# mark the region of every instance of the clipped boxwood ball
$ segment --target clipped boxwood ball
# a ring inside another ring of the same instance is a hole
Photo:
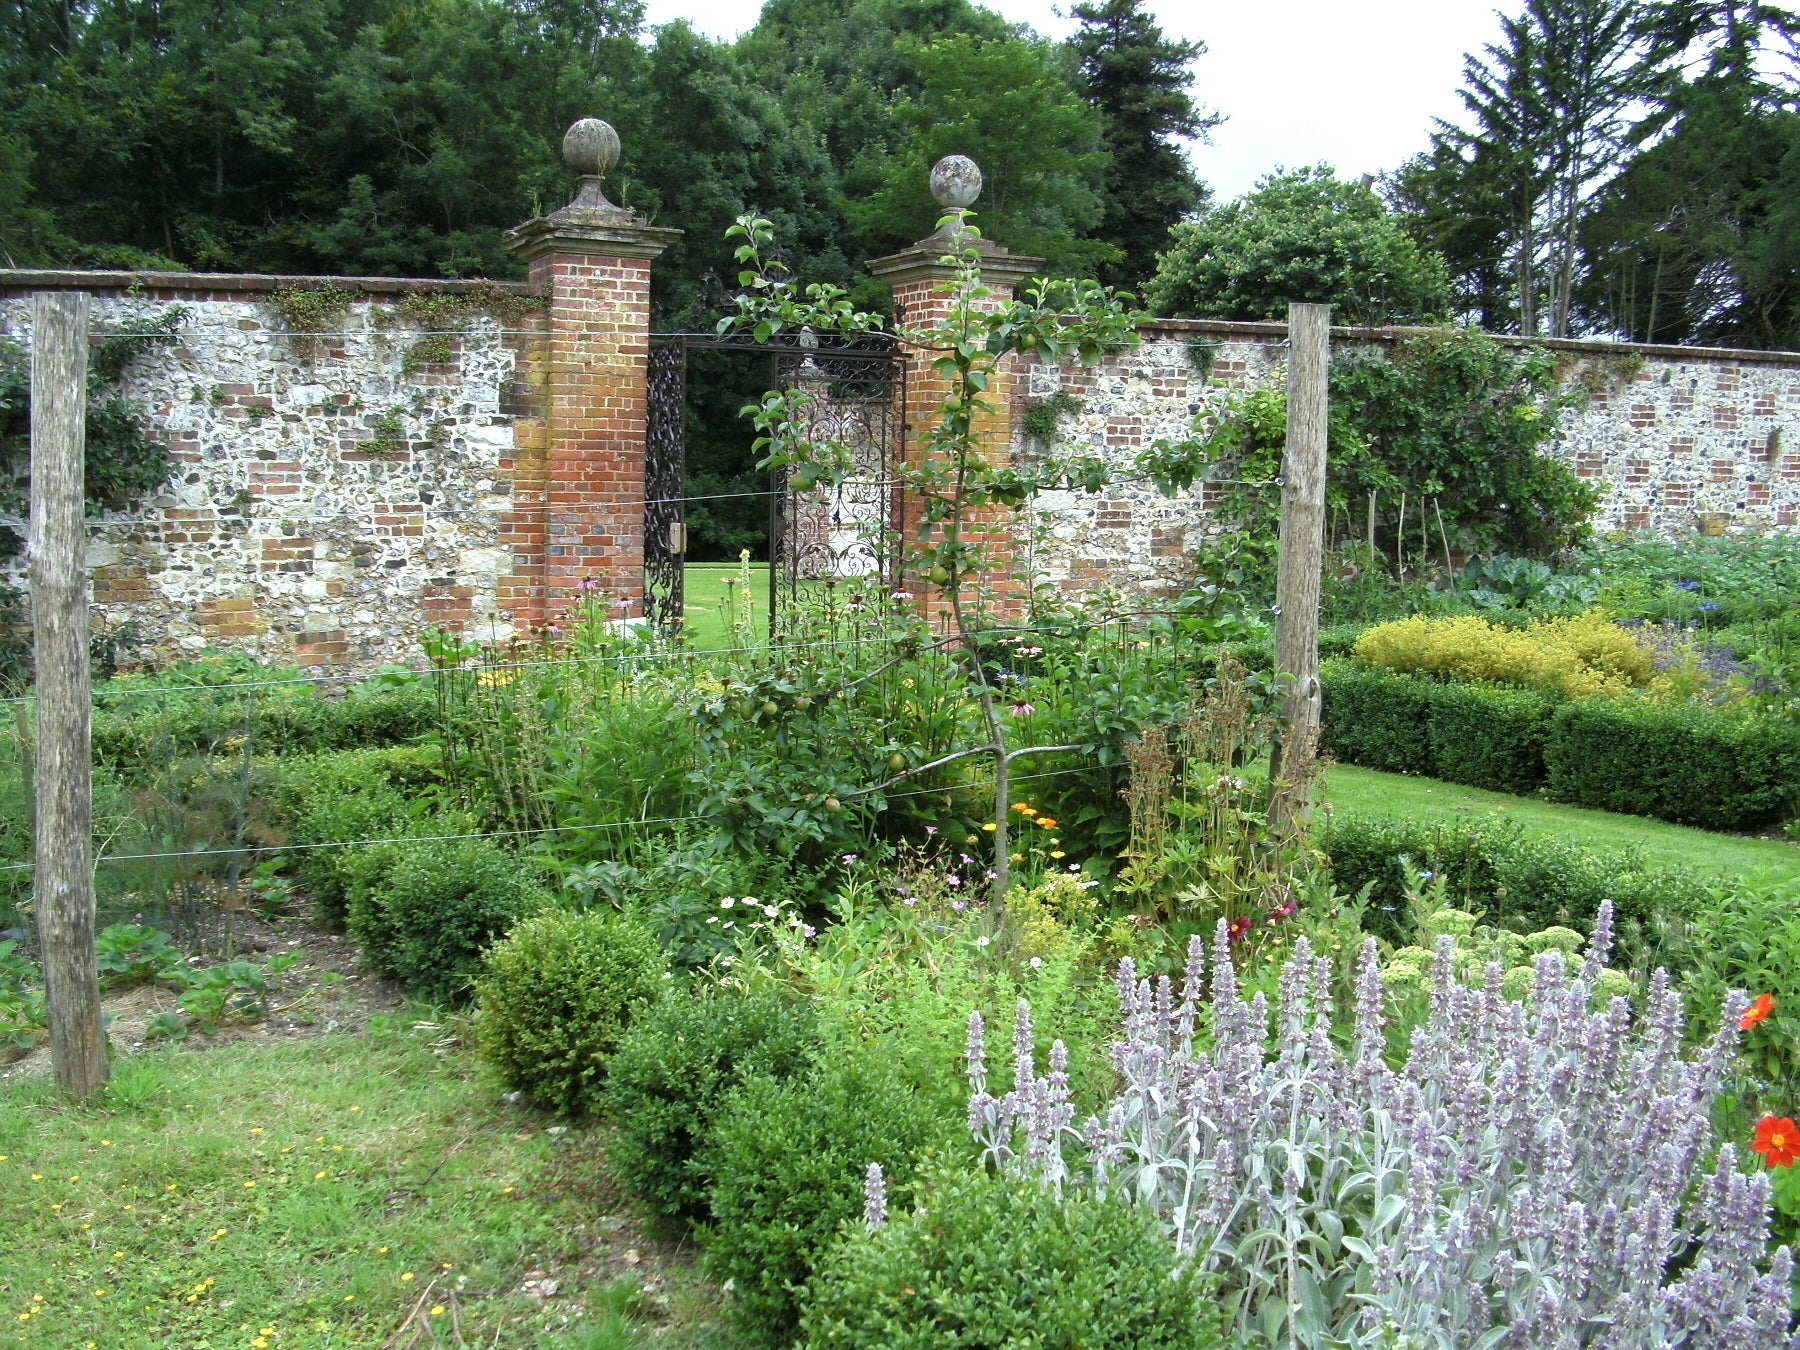
[[[550,909],[524,922],[485,955],[485,973],[478,982],[477,1041],[482,1055],[507,1086],[539,1105],[570,1117],[585,1116],[595,1107],[607,1066],[637,1006],[660,993],[666,968],[663,950],[646,928],[630,917],[607,912],[577,913]]]

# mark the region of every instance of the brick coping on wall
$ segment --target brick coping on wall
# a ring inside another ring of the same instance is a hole
[[[268,295],[282,289],[341,290],[372,296],[419,294],[491,294],[495,292],[545,300],[542,289],[527,282],[457,279],[296,275],[230,274],[141,271],[92,271],[49,269],[0,269],[0,297],[16,296],[42,290],[83,290],[102,295],[136,294],[148,299],[223,298]]]
[[[1496,342],[1516,347],[1542,347],[1549,350],[1600,356],[1642,356],[1706,362],[1725,362],[1800,365],[1800,352],[1635,343],[1599,340],[1534,338],[1494,334]],[[1276,321],[1248,321],[1153,319],[1143,325],[1140,332],[1162,332],[1246,339],[1286,338],[1287,324]],[[1334,340],[1389,343],[1445,330],[1441,328],[1334,326],[1331,330]]]

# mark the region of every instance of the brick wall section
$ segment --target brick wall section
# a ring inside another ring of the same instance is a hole
[[[1708,520],[1736,530],[1800,530],[1800,355],[1585,342],[1543,342],[1557,353],[1568,375],[1595,386],[1585,408],[1570,414],[1552,452],[1603,491],[1597,526],[1603,531],[1650,530],[1678,537]],[[1159,438],[1182,439],[1200,413],[1236,390],[1285,379],[1285,327],[1279,324],[1164,321],[1143,331],[1143,345],[1108,358],[1094,369],[1031,362],[1022,373],[1012,453],[1023,456],[1044,453],[1023,434],[1024,409],[1062,389],[1081,400],[1080,410],[1062,417],[1057,440],[1063,450],[1100,454],[1112,464],[1116,482],[1099,498],[1076,493],[1045,493],[1031,512],[1031,565],[1048,580],[1075,594],[1107,591],[1147,598],[1168,598],[1191,580],[1191,553],[1221,528],[1211,512],[1222,490],[1202,485],[1176,499],[1163,499],[1151,485],[1127,477],[1136,453]],[[1389,343],[1404,337],[1404,331],[1336,330],[1334,344]]]
[[[987,560],[978,594],[965,591],[965,598],[976,598],[987,615],[1003,619],[1021,617],[1030,594],[1030,581],[1023,568],[1029,551],[1020,546],[1020,515],[1002,506],[969,511],[964,518],[963,537],[978,546]],[[931,369],[934,353],[906,349],[905,398],[906,455],[908,465],[918,465],[949,383]],[[977,418],[976,429],[983,454],[999,457],[998,468],[1009,462],[1015,437],[1013,423],[1022,404],[1015,394],[1019,376],[1010,358],[995,374],[984,397],[992,410]],[[943,619],[949,612],[949,597],[927,579],[917,557],[922,504],[910,494],[901,494],[902,587],[912,592],[926,617]],[[946,315],[951,297],[939,292],[940,276],[899,281],[893,288],[896,309],[908,325],[921,325]],[[996,305],[1012,298],[1012,285],[993,284]]]
[[[552,296],[545,390],[551,435],[544,450],[541,619],[547,621],[571,603],[583,578],[604,578],[612,593],[640,600],[644,592],[643,555],[650,260],[553,253],[532,261],[532,279]],[[641,603],[634,603],[630,614],[641,615]]]
[[[406,293],[472,291],[472,283],[390,279],[86,273],[0,272],[0,336],[28,344],[30,291],[75,287],[94,293],[96,333],[180,307],[186,312],[176,344],[133,361],[122,389],[148,413],[152,433],[166,438],[178,467],[164,491],[125,514],[109,513],[88,533],[98,630],[134,622],[144,638],[135,655],[163,661],[215,646],[332,671],[364,671],[387,661],[417,663],[423,629],[442,622],[483,638],[505,638],[538,604],[529,541],[520,549],[519,498],[537,492],[536,521],[542,526],[544,319],[529,315],[507,332],[492,318],[477,317],[451,341],[451,361],[422,367],[408,354],[418,335],[396,311]],[[299,349],[268,298],[282,286],[354,291],[342,338],[324,339],[311,354]],[[0,579],[22,585],[23,559],[12,559]]]

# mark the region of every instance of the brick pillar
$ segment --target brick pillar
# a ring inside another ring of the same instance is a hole
[[[922,327],[947,316],[953,298],[942,289],[955,277],[956,266],[944,258],[960,247],[947,229],[942,230],[900,252],[869,261],[870,271],[891,284],[897,318],[905,326]],[[1023,616],[1030,593],[1029,580],[1021,573],[1026,551],[1017,533],[1025,517],[1001,506],[966,514],[963,537],[979,540],[989,562],[983,571],[984,607],[991,616],[1011,619]],[[927,452],[927,439],[949,384],[931,369],[936,353],[907,347],[904,419],[907,463],[916,466]],[[992,411],[976,420],[980,453],[996,467],[1009,463],[1013,438],[1015,389],[1022,378],[1011,357],[998,368],[984,396]],[[992,290],[994,307],[1011,302],[1017,282],[1039,269],[1043,259],[1014,254],[986,239],[980,240],[983,282]],[[903,586],[912,592],[928,618],[948,611],[947,597],[926,578],[915,560],[902,557]],[[917,546],[920,502],[902,499],[899,523],[903,549]],[[970,204],[940,187],[945,161],[933,172],[933,189],[948,210]],[[979,174],[966,159],[967,167],[979,191]],[[975,597],[965,590],[965,603]]]
[[[515,631],[550,621],[570,603],[584,577],[603,577],[613,594],[631,599],[630,615],[640,614],[644,585],[644,519],[650,262],[681,236],[681,231],[649,225],[634,213],[609,203],[601,190],[604,176],[618,160],[618,137],[605,122],[584,118],[573,125],[563,141],[564,161],[580,175],[580,188],[568,207],[524,223],[506,235],[506,245],[529,264],[531,282],[544,288],[548,303],[546,415],[540,474],[521,473],[511,529],[517,568],[531,583],[514,614]]]

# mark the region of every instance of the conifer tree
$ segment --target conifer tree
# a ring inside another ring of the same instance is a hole
[[[1166,37],[1140,0],[1085,0],[1070,11],[1083,25],[1069,43],[1080,62],[1090,100],[1102,114],[1104,145],[1110,155],[1104,186],[1104,211],[1096,235],[1119,250],[1121,258],[1101,271],[1107,284],[1140,287],[1156,272],[1157,254],[1168,247],[1171,227],[1203,206],[1208,192],[1189,166],[1178,139],[1202,137],[1222,119],[1201,109],[1190,95],[1192,62],[1206,50],[1203,43],[1177,41]]]

